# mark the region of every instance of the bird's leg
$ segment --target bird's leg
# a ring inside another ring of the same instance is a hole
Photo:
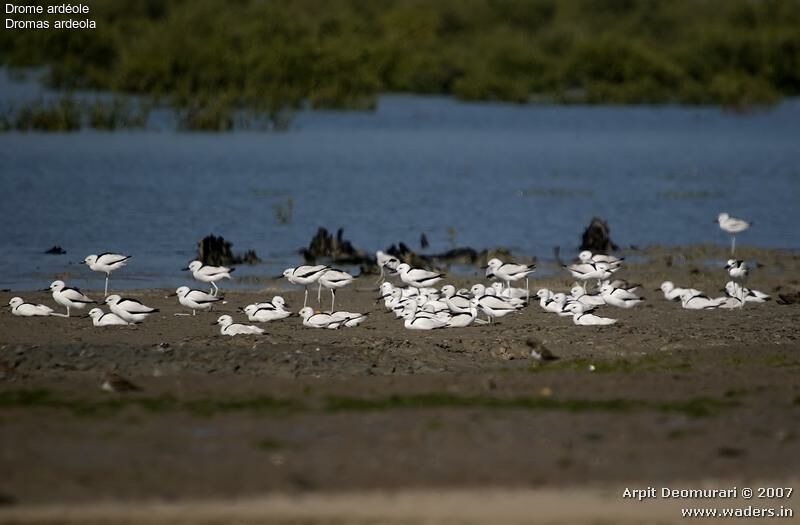
[[[214,291],[212,295],[216,297],[218,293],[218,286],[214,283],[216,282],[212,282],[211,284],[213,287]]]
[[[731,255],[733,255],[735,251],[735,235],[732,235],[732,242],[731,251]]]
[[[322,306],[321,305],[321,287],[322,287],[321,283],[318,282],[318,305]]]
[[[304,296],[304,301],[303,308],[305,308],[307,303],[307,299],[308,293],[307,286],[304,287],[305,291]]]
[[[108,272],[106,276],[105,283],[104,296],[107,297],[108,295],[108,284],[110,275]]]
[[[192,311],[192,315],[194,316],[196,315],[196,311],[194,308]]]
[[[332,299],[331,309],[330,311],[332,314],[334,310],[335,300],[335,291],[332,287],[331,291]]]
[[[67,311],[67,317],[70,317],[70,307],[68,306],[66,307]]]

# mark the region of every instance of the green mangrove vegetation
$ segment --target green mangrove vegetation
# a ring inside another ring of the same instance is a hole
[[[0,62],[9,67],[47,66],[47,83],[61,89],[92,89],[147,96],[178,109],[185,129],[226,130],[236,126],[236,114],[243,111],[284,123],[286,112],[302,107],[374,109],[377,94],[388,92],[452,95],[462,100],[493,100],[510,102],[715,104],[737,108],[776,103],[783,97],[800,94],[800,0],[298,0],[86,0],[97,30],[6,30],[0,33]]]

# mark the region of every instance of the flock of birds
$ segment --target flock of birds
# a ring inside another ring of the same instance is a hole
[[[485,268],[485,278],[495,280],[489,287],[479,282],[470,288],[457,289],[450,283],[435,289],[445,276],[441,273],[411,266],[379,250],[375,256],[381,272],[378,300],[410,330],[425,330],[466,327],[472,324],[485,324],[519,311],[530,304],[529,278],[536,270],[535,265],[504,262],[496,258],[490,259]],[[556,292],[542,287],[534,294],[544,312],[572,318],[575,325],[598,326],[615,324],[617,319],[598,315],[597,309],[606,306],[628,309],[643,303],[645,299],[637,295],[638,285],[613,277],[623,266],[623,258],[583,251],[574,263],[563,266],[577,282],[568,292]],[[356,277],[344,271],[324,265],[306,265],[287,269],[281,274],[290,283],[304,287],[304,306],[294,315],[280,295],[269,301],[251,304],[239,309],[252,322],[265,323],[299,315],[305,327],[327,329],[356,327],[366,320],[368,314],[335,310],[336,291],[352,283]],[[111,273],[127,265],[132,256],[110,253],[86,256],[84,262],[92,271],[105,273],[104,302],[109,311],[94,306],[87,315],[95,326],[123,326],[141,323],[159,310],[134,299],[107,293]],[[683,308],[691,310],[718,308],[741,308],[746,304],[769,301],[767,294],[746,288],[743,283],[750,271],[744,260],[730,259],[725,267],[731,279],[725,286],[726,296],[711,298],[698,289],[678,287],[666,280],[660,288],[667,300],[680,300]],[[219,294],[218,281],[231,278],[232,268],[208,265],[193,260],[186,269],[196,281],[211,285],[209,292],[181,285],[172,295],[195,315],[198,310],[206,311],[226,302]],[[56,279],[45,291],[50,291],[55,302],[66,309],[66,314],[58,313],[47,305],[28,303],[19,297],[12,298],[8,305],[14,315],[26,317],[39,316],[69,317],[73,309],[81,310],[96,302],[78,289]],[[264,330],[258,326],[238,323],[229,315],[221,315],[216,322],[222,335],[262,334]],[[719,227],[732,235],[732,254],[735,250],[735,234],[749,229],[749,223],[723,213],[718,216]],[[317,302],[321,304],[322,287],[331,292],[331,309],[327,312],[317,312],[307,305],[309,286],[317,285]],[[398,277],[398,285],[386,280],[387,275]],[[513,286],[524,279],[526,288]]]

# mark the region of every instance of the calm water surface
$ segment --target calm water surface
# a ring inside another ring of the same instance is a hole
[[[792,100],[773,109],[739,116],[711,108],[655,107],[566,107],[466,104],[440,97],[382,96],[376,113],[312,112],[299,114],[288,132],[181,133],[170,131],[79,132],[70,134],[0,133],[0,190],[3,219],[0,223],[0,288],[29,289],[45,287],[58,273],[68,271],[72,283],[91,288],[102,287],[102,279],[81,266],[68,265],[90,253],[118,251],[135,255],[130,265],[111,279],[117,288],[172,287],[186,283],[187,274],[178,271],[193,257],[196,241],[212,232],[234,242],[234,251],[253,248],[267,263],[239,271],[245,275],[272,275],[300,260],[297,252],[320,226],[345,228],[345,237],[370,252],[401,240],[416,248],[421,231],[426,233],[434,253],[462,244],[478,248],[505,246],[517,253],[550,257],[554,245],[574,251],[584,227],[595,214],[609,220],[614,241],[622,245],[728,243],[713,221],[720,210],[751,219],[756,225],[739,238],[739,243],[799,250],[800,198],[800,101]],[[283,225],[274,209],[293,201],[291,221]],[[42,253],[55,243],[67,249],[66,256],[47,256]]]

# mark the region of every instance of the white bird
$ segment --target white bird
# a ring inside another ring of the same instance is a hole
[[[770,296],[762,292],[756,290],[752,290],[742,286],[734,281],[728,281],[725,286],[725,290],[728,296],[736,298],[743,302],[762,303],[771,300]]]
[[[379,278],[375,282],[384,282],[385,276],[385,270],[388,269],[391,273],[395,273],[397,267],[400,263],[399,259],[382,251],[378,250],[376,253],[376,263],[380,272]]]
[[[471,304],[469,312],[451,313],[449,319],[447,319],[445,327],[450,328],[466,327],[476,321],[477,315],[477,305]]]
[[[645,301],[644,299],[631,292],[621,288],[614,288],[609,284],[604,284],[600,290],[601,296],[608,305],[629,309]]]
[[[353,327],[357,326],[366,320],[368,314],[364,314],[345,311],[338,311],[330,314],[333,322],[338,324],[338,327]]]
[[[572,304],[578,304],[581,311],[592,310],[594,307],[587,306],[576,301],[570,301],[567,295],[562,292],[558,292],[551,295],[552,304],[548,305],[552,311],[560,316],[570,316],[574,313],[567,307]]]
[[[731,254],[734,254],[735,250],[735,238],[736,234],[745,231],[750,227],[750,223],[748,221],[730,216],[728,213],[723,212],[719,214],[717,219],[720,229],[731,234],[732,235]]]
[[[433,316],[417,316],[414,312],[409,310],[403,313],[404,323],[404,328],[412,330],[432,330],[446,327],[447,321],[441,318]]]
[[[408,285],[417,288],[425,288],[435,285],[444,275],[444,274],[416,268],[412,268],[406,263],[401,263],[396,268],[401,280]]]
[[[596,263],[600,262],[608,264],[611,267],[617,267],[621,266],[624,259],[610,255],[600,254],[593,254],[590,250],[585,250],[580,252],[578,258],[581,263]]]
[[[607,303],[601,294],[588,294],[581,286],[577,285],[571,289],[570,294],[573,300],[588,306],[601,306]]]
[[[242,311],[247,315],[249,321],[260,322],[268,322],[286,318],[290,316],[292,312],[282,309],[263,307],[258,304],[249,304]],[[265,303],[269,305],[273,303]]]
[[[578,303],[573,303],[567,306],[568,309],[573,312],[573,320],[574,324],[584,326],[599,326],[616,324],[617,320],[611,318],[601,317],[589,312],[582,312]]]
[[[681,296],[682,307],[685,309],[694,310],[698,310],[713,309],[718,307],[725,302],[725,298],[710,298],[702,294],[697,294],[690,290],[686,290]]]
[[[52,296],[56,303],[57,303],[67,308],[67,317],[69,317],[71,309],[83,309],[88,304],[95,304],[96,302],[84,294],[77,288],[71,287],[67,287],[64,282],[60,280],[56,280],[51,284],[49,288],[43,291],[52,291]]]
[[[518,299],[528,299],[530,295],[528,289],[524,289],[510,286],[506,287],[500,282],[495,282],[491,284],[491,288],[495,290],[495,295],[505,298]]]
[[[305,293],[303,307],[305,308],[307,303],[308,289],[308,285],[315,283],[330,267],[323,265],[316,265],[312,266],[306,265],[285,269],[282,275],[291,283],[304,286]]]
[[[325,287],[329,289],[332,297],[331,312],[333,312],[335,303],[335,290],[343,287],[353,282],[355,278],[353,275],[343,271],[335,269],[328,269],[319,276],[318,281],[318,302],[320,302],[321,287]]]
[[[520,280],[524,278],[526,282],[526,297],[529,297],[529,284],[528,286],[529,277],[536,269],[535,265],[526,265],[514,263],[503,263],[499,258],[492,258],[487,262],[486,277],[494,276],[506,283],[506,287],[510,287],[510,282]]]
[[[96,327],[113,326],[126,326],[132,324],[113,313],[105,313],[99,308],[94,308],[89,311],[86,317],[91,317],[93,325]]]
[[[468,313],[470,312],[470,298],[464,295],[457,294],[455,287],[449,284],[442,287],[441,290],[443,297],[442,301],[446,304],[451,312],[455,314]]]
[[[223,301],[224,297],[218,297],[204,291],[193,289],[183,286],[176,289],[176,292],[170,296],[177,295],[179,304],[192,309],[192,315],[196,315],[196,310],[209,310],[218,302]]]
[[[536,296],[540,298],[540,303],[541,308],[547,312],[552,313],[557,313],[561,311],[561,306],[557,302],[553,300],[553,294],[551,290],[547,289],[541,289],[537,291]]]
[[[660,288],[654,291],[662,291],[666,300],[677,301],[681,300],[684,293],[688,292],[693,295],[702,295],[702,291],[691,288],[684,288],[676,287],[672,281],[663,281]]]
[[[88,255],[83,262],[93,271],[106,273],[104,296],[106,296],[108,291],[108,284],[111,272],[126,266],[127,262],[131,257],[126,255],[111,253],[103,253],[99,255]]]
[[[747,277],[749,272],[749,269],[745,261],[741,260],[729,259],[726,264],[725,268],[730,276],[735,279],[743,279]]]
[[[589,280],[596,280],[599,286],[600,281],[606,280],[613,274],[613,270],[608,263],[600,262],[596,263],[592,262],[582,262],[564,266],[572,275],[572,276],[584,282],[584,289],[585,287],[585,282]]]
[[[490,322],[494,319],[503,317],[511,313],[518,311],[522,306],[512,304],[509,299],[504,299],[496,296],[486,295],[479,297],[475,297],[471,300],[472,304],[478,308],[486,314]]]
[[[330,326],[335,323],[338,323],[331,314],[321,313],[315,313],[311,307],[304,307],[298,312],[303,321],[303,325],[310,328],[338,328],[338,324],[335,326]]]
[[[224,279],[231,279],[231,273],[236,269],[223,266],[218,266],[204,265],[201,261],[195,260],[189,263],[188,267],[183,269],[185,271],[191,271],[193,278],[198,281],[211,284],[211,295],[216,296],[219,289],[215,282]]]
[[[53,312],[52,308],[42,304],[27,303],[21,297],[14,297],[9,300],[8,306],[11,310],[12,314],[16,316],[26,317],[41,316],[50,316]]]
[[[527,303],[526,299],[521,299],[506,297],[502,297],[497,295],[495,288],[491,287],[485,287],[482,283],[477,283],[471,287],[470,292],[473,297],[482,298],[480,297],[487,296],[496,297],[518,308],[524,307]]]
[[[152,308],[143,304],[138,300],[130,298],[124,298],[115,294],[109,296],[105,299],[105,303],[109,306],[111,312],[118,316],[127,322],[132,323],[140,323],[147,319],[148,316],[159,311],[158,309]]]
[[[220,334],[229,336],[242,335],[254,335],[263,334],[264,330],[256,326],[234,323],[232,317],[228,315],[221,315],[213,325],[220,325]]]

